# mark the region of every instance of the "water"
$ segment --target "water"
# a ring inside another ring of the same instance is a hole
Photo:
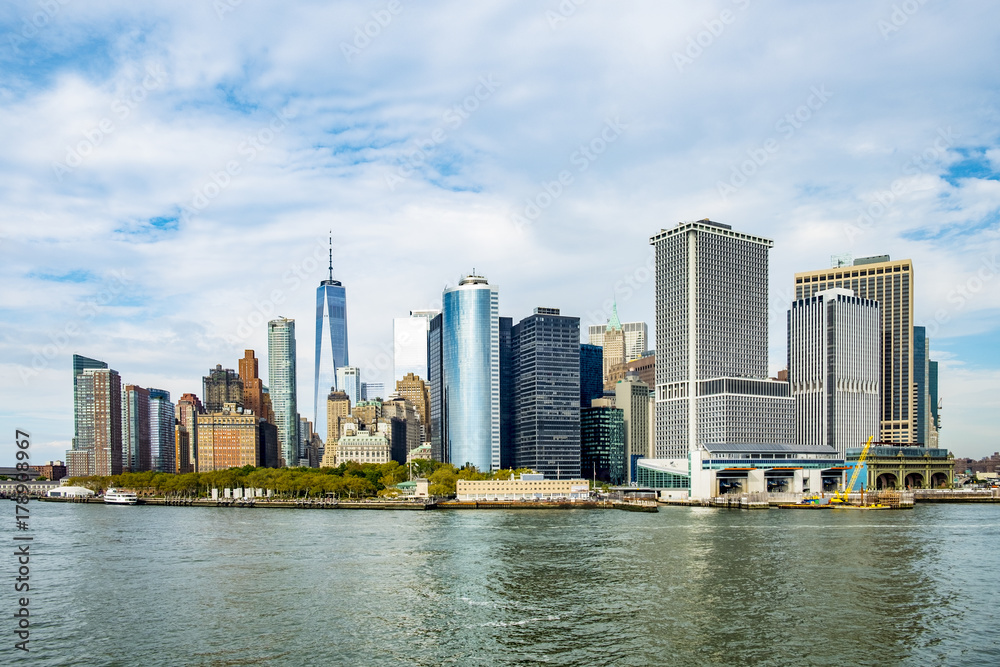
[[[666,507],[658,515],[609,511],[444,511],[412,512],[219,509],[32,503],[31,653],[25,663],[43,665],[640,665],[763,664],[786,665],[1000,665],[1000,508],[986,505],[923,505],[906,512],[741,511]],[[10,630],[2,630],[8,646],[0,647],[0,664],[15,663]],[[3,522],[5,543],[10,544],[14,503],[2,503],[12,516]],[[0,558],[0,568],[13,573],[13,557]],[[15,597],[7,587],[3,605],[12,609]]]

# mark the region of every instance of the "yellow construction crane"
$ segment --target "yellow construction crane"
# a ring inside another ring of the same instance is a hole
[[[870,436],[854,466],[854,469],[849,482],[843,491],[835,493],[833,498],[831,499],[831,503],[839,503],[848,504],[848,494],[853,488],[862,467],[866,459],[868,452],[873,440],[873,436]],[[864,503],[864,487],[862,487],[862,506]]]

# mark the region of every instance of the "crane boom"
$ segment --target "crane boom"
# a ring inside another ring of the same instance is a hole
[[[847,495],[853,488],[859,474],[861,467],[864,463],[873,440],[873,436],[870,436],[861,453],[858,460],[855,465],[849,482],[844,491],[843,502],[847,502]]]

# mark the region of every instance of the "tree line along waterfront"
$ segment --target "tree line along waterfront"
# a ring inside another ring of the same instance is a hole
[[[207,472],[176,474],[150,471],[125,473],[108,476],[73,477],[67,482],[71,485],[87,487],[98,494],[109,488],[130,490],[147,497],[169,496],[208,497],[213,489],[236,488],[255,488],[273,491],[274,496],[289,498],[326,497],[347,498],[392,497],[398,495],[395,485],[413,478],[426,478],[429,482],[429,493],[433,496],[455,496],[457,480],[505,479],[529,470],[498,470],[491,473],[482,472],[473,466],[458,468],[452,464],[420,459],[407,466],[394,461],[382,464],[347,462],[333,468],[268,468],[248,466]]]

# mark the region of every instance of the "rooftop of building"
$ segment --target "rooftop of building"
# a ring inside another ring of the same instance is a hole
[[[834,457],[840,456],[835,448],[823,445],[777,444],[727,443],[723,444],[702,444],[703,448],[712,454],[746,453],[755,454],[828,454]]]
[[[765,245],[769,248],[773,246],[773,240],[760,236],[734,231],[731,225],[720,223],[707,218],[696,221],[679,222],[672,229],[663,229],[657,234],[650,238],[650,244],[655,244],[659,241],[684,232],[695,230],[708,232]]]

